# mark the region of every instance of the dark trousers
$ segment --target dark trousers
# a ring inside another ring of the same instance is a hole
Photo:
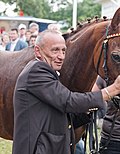
[[[120,141],[110,141],[108,145],[107,144],[107,148],[105,148],[105,149],[100,151],[100,154],[120,154]],[[101,147],[102,147],[106,144],[107,140],[102,138],[101,137],[100,146]]]

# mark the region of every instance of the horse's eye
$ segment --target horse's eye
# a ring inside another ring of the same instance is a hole
[[[114,52],[111,56],[114,61],[118,63],[119,61],[120,63],[120,54],[115,53]]]

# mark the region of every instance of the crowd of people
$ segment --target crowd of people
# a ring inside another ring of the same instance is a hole
[[[23,49],[29,46],[33,46],[34,47],[36,39],[39,33],[39,26],[38,24],[33,22],[34,23],[31,23],[28,27],[28,29],[26,25],[22,23],[17,27],[13,28],[8,32],[3,31],[2,35],[1,33],[0,42],[0,51],[18,51]],[[62,34],[60,31],[60,28],[58,24],[49,24],[48,27],[48,29],[55,30]]]
[[[2,35],[1,33],[0,44],[0,50],[3,51],[18,51],[23,49],[29,46],[34,46],[36,38],[39,33],[39,25],[36,23],[31,23],[28,28],[27,28],[25,24],[21,23],[19,26],[11,29],[10,30],[9,32],[3,31]]]

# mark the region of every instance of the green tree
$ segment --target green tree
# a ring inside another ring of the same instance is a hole
[[[95,3],[95,0],[83,0],[83,2],[79,2],[78,0],[77,15],[78,21],[84,21],[88,18],[92,18],[97,15],[99,16],[97,17],[100,17],[101,7],[98,3]],[[73,4],[71,4],[67,2],[65,3],[64,1],[65,6],[66,7],[62,8],[63,3],[62,0],[58,0],[60,1],[54,0],[53,1],[54,4],[57,1],[57,3],[59,3],[60,6],[59,7],[58,11],[54,12],[50,12],[50,17],[48,17],[58,21],[63,20],[68,22],[70,27],[71,24],[72,26],[72,18]]]
[[[98,15],[99,18],[100,16],[101,8],[100,4],[96,3],[95,4],[95,0],[84,0],[83,2],[78,4],[78,21],[84,21],[88,18],[90,18],[88,17],[92,18],[97,15]]]
[[[50,7],[48,3],[48,0],[3,0],[3,2],[11,4],[16,3],[16,7],[17,6],[15,10],[13,11],[18,12],[20,11],[18,10],[22,10],[23,11],[25,16],[32,16],[40,18],[45,18],[46,16],[46,18],[50,15],[48,15],[49,13],[47,12],[50,12]]]
[[[17,13],[21,8],[23,11],[25,16],[32,16],[40,18],[45,18],[53,20],[59,21],[63,20],[69,23],[69,26],[72,25],[72,14],[73,4],[70,3],[66,0],[31,0],[3,0],[3,2],[11,4],[16,3],[17,6],[15,10]],[[78,6],[77,13],[78,21],[84,21],[89,17],[93,18],[96,15],[100,16],[100,10],[101,8],[99,4],[94,2],[96,1],[94,0],[83,0],[83,2],[79,2],[78,0]],[[54,9],[54,4],[56,4],[57,8],[56,12]]]
[[[96,3],[95,4],[95,0],[83,0],[83,2],[79,2],[78,0],[77,11],[77,17],[78,21],[84,21],[88,18],[92,18],[97,15],[98,15],[99,18],[100,16],[101,8],[100,4]],[[68,22],[70,27],[71,24],[72,26],[72,18],[73,4],[71,4],[66,0],[52,0],[53,5],[55,3],[59,4],[59,9],[55,12],[50,12],[50,14],[49,18],[51,19],[58,20],[56,21],[64,20]],[[63,7],[63,3],[64,5],[66,7]]]
[[[48,16],[47,15],[50,10],[50,8],[47,2],[47,0],[20,0],[16,2],[18,4],[16,5],[20,7],[19,8],[23,10],[24,14],[28,16],[32,16],[40,18],[44,18]]]

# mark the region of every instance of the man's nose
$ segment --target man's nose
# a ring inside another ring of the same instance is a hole
[[[63,59],[65,58],[65,51],[60,50],[58,56],[58,58]]]

